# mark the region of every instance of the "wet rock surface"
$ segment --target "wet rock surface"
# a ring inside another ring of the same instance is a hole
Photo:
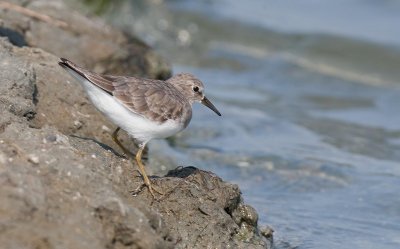
[[[166,193],[154,200],[145,188],[135,197],[130,193],[142,183],[134,165],[117,150],[110,138],[114,126],[93,108],[81,89],[57,64],[59,54],[70,58],[77,57],[77,62],[99,69],[94,61],[112,61],[118,49],[109,51],[111,58],[101,55],[88,55],[84,44],[92,34],[68,36],[69,31],[17,14],[11,16],[11,11],[0,10],[2,36],[5,26],[11,32],[21,33],[29,47],[19,47],[9,42],[7,38],[0,38],[0,153],[0,244],[5,248],[212,248],[269,248],[272,240],[271,234],[257,228],[257,214],[254,209],[243,203],[238,186],[223,181],[214,174],[191,167],[178,168],[165,176],[151,179],[155,185]],[[69,24],[68,12],[60,1],[11,1],[62,19]],[[45,39],[33,38],[47,28],[49,43],[58,43],[56,48],[43,43]],[[95,25],[89,19],[72,12],[80,22]],[[104,43],[113,43],[109,37],[102,37]],[[141,68],[139,74],[153,76]],[[74,47],[78,52],[65,50],[65,47]],[[130,142],[126,135],[121,135],[125,143]],[[119,60],[118,62],[129,68],[129,63]],[[105,73],[114,69],[102,67]],[[147,49],[138,54],[145,57]],[[127,46],[135,46],[126,41]],[[81,46],[71,46],[76,42]],[[78,29],[84,29],[82,23]]]

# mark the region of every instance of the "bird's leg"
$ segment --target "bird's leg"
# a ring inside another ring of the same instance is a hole
[[[112,138],[115,143],[119,146],[128,157],[130,156],[132,157],[134,156],[129,150],[124,147],[120,141],[119,141],[117,136],[120,129],[120,127],[117,127],[115,131],[112,134]]]
[[[164,195],[163,191],[158,190],[152,186],[150,181],[145,171],[144,165],[143,165],[141,160],[143,151],[145,147],[145,143],[139,146],[139,149],[135,157],[136,161],[138,165],[139,171],[143,178],[144,182],[145,183],[136,190],[132,192],[136,193],[141,190],[143,186],[149,187],[148,188],[150,193],[152,194],[153,198],[155,198],[155,196],[154,192],[156,192],[162,195]],[[127,149],[123,146],[121,142],[119,141],[117,136],[120,129],[120,127],[117,127],[115,131],[113,132],[112,137],[113,141],[119,146],[128,157],[130,156],[133,158],[134,155]]]
[[[162,191],[158,190],[152,186],[150,181],[146,173],[144,166],[141,161],[142,153],[145,147],[145,143],[143,144],[141,144],[135,158],[138,165],[139,170],[143,178],[144,184],[149,190],[154,199],[155,197],[154,191],[161,195],[165,195],[164,194]]]

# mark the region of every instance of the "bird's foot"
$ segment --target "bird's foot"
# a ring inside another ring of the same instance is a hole
[[[147,183],[145,182],[140,185],[139,187],[132,191],[131,192],[132,195],[135,196],[139,194],[143,189],[143,188],[147,187],[147,188],[154,199],[158,200],[158,199],[155,194],[156,193],[157,193],[162,196],[166,195],[165,194],[164,192],[154,187],[150,182]]]

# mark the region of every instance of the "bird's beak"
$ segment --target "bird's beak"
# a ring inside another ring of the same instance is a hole
[[[201,103],[209,108],[214,111],[217,115],[221,116],[221,114],[213,104],[204,96],[202,100],[201,99]]]

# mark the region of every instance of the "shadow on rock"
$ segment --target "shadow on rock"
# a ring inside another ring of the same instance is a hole
[[[90,138],[74,135],[69,135],[72,137],[88,141],[92,141],[92,142],[97,144],[105,150],[106,150],[112,153],[117,156],[122,158],[126,158],[125,156],[121,154],[116,151],[111,147],[106,144],[103,143],[96,140],[92,138]]]

